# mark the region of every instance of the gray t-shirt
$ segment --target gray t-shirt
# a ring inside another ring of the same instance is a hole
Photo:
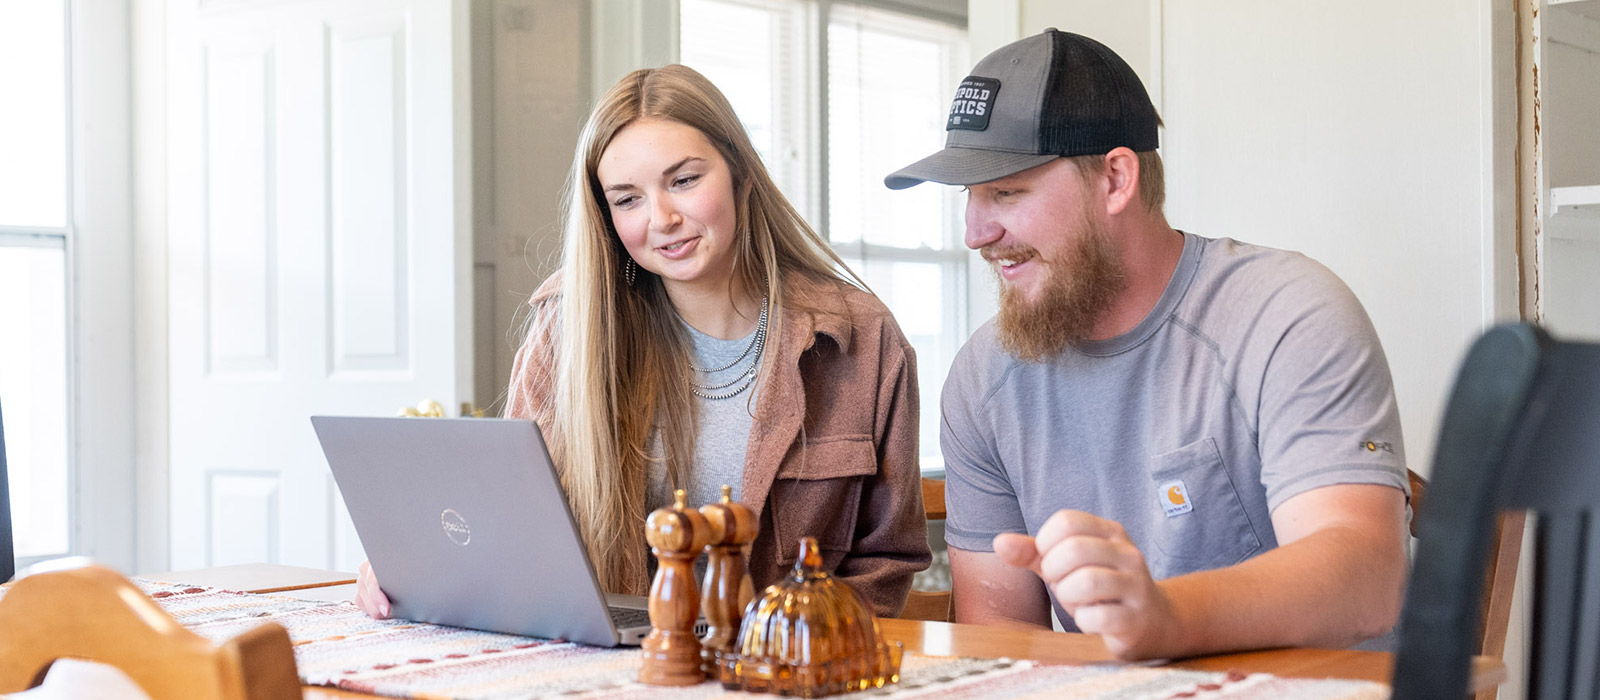
[[[961,550],[989,552],[995,535],[1006,531],[1036,534],[1047,517],[1062,509],[1082,510],[1121,523],[1158,580],[1234,564],[1278,546],[1269,514],[1286,499],[1321,486],[1352,483],[1381,484],[1404,490],[1408,485],[1400,426],[1389,369],[1375,331],[1357,299],[1331,271],[1298,253],[1185,234],[1184,250],[1173,276],[1153,311],[1134,330],[1113,339],[1083,343],[1045,362],[1024,363],[1002,350],[992,319],[958,353],[942,394],[941,440],[947,472],[946,543]],[[1070,618],[1057,604],[1057,616],[1072,630]]]
[[[696,507],[720,501],[720,487],[726,483],[732,490],[732,500],[737,502],[741,494],[741,485],[758,384],[730,398],[713,400],[696,396],[698,415],[698,436],[686,491],[688,505]],[[714,386],[737,380],[750,366],[751,356],[735,361],[751,344],[754,333],[742,339],[724,340],[702,333],[685,322],[684,326],[691,340],[693,362],[696,367],[711,369],[722,368],[732,363],[727,369],[709,374],[693,372],[693,379],[700,384]],[[672,504],[672,490],[663,460],[658,459],[663,453],[658,434],[652,438],[651,454],[654,458],[647,473],[646,503],[647,513]],[[736,383],[724,389],[705,393],[724,393],[740,385]]]

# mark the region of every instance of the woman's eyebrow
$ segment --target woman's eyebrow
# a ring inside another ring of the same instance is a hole
[[[704,159],[697,156],[690,155],[674,163],[662,171],[663,176],[669,175],[682,167],[692,161],[703,161]]]
[[[703,161],[706,159],[696,156],[688,156],[672,164],[662,171],[663,176],[669,175],[691,162],[698,161]],[[617,183],[603,187],[603,191],[608,192],[635,189],[637,188],[631,183]]]

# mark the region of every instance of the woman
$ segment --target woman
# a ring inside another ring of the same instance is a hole
[[[913,575],[930,562],[917,466],[918,398],[913,351],[886,308],[845,271],[843,263],[780,194],[723,94],[693,69],[675,65],[633,72],[611,88],[594,109],[581,135],[569,181],[562,268],[535,291],[528,332],[513,369],[506,415],[535,420],[544,432],[600,583],[607,591],[642,595],[648,591],[649,556],[643,535],[646,514],[669,503],[672,488],[687,489],[694,506],[713,501],[722,483],[758,513],[762,529],[748,560],[757,587],[775,582],[793,565],[800,536],[817,536],[827,568],[856,586],[882,616],[900,612]],[[364,564],[357,600],[370,614],[387,615],[388,602]]]

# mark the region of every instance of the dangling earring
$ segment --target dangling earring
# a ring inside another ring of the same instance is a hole
[[[636,264],[631,256],[627,256],[624,267],[623,276],[626,285],[630,287],[634,284],[636,273]]]

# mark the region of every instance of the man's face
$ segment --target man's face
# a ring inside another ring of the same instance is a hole
[[[1078,167],[1066,159],[1059,159],[999,180],[970,186],[966,215],[967,222],[966,245],[977,250],[993,265],[1001,284],[1001,310],[997,321],[1003,346],[1011,353],[1026,360],[1043,360],[1064,350],[1068,344],[1089,338],[1095,324],[1126,286],[1126,274],[1107,230],[1107,217],[1102,199],[1094,196],[1095,176],[1080,174]]]

